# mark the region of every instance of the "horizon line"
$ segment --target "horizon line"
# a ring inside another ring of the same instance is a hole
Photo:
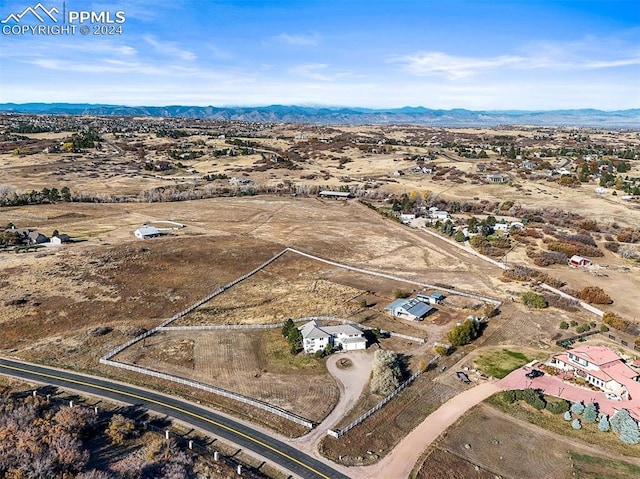
[[[413,109],[421,109],[433,111],[451,111],[462,110],[470,112],[519,113],[537,113],[571,111],[585,111],[587,110],[607,113],[626,112],[636,110],[640,110],[640,107],[633,107],[625,109],[614,109],[608,110],[590,107],[583,107],[548,109],[519,109],[515,108],[493,109],[471,109],[463,107],[439,108],[432,108],[421,105],[416,106],[406,105],[398,107],[375,107],[359,106],[311,104],[283,104],[279,103],[243,105],[225,105],[221,106],[200,104],[188,104],[170,103],[158,105],[107,103],[78,102],[74,103],[70,102],[52,102],[31,101],[22,103],[8,102],[0,103],[0,107],[11,105],[19,106],[34,105],[56,105],[104,107],[147,108],[159,108],[182,107],[232,109],[244,108],[297,107],[313,109],[332,109],[336,110],[343,109],[357,109],[374,111],[383,111]]]

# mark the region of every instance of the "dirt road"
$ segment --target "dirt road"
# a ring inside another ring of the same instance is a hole
[[[404,478],[408,476],[424,450],[468,410],[501,389],[493,383],[483,383],[456,396],[444,404],[429,416],[399,443],[391,453],[378,463],[374,465],[350,470],[350,477],[361,479],[374,479],[384,477]]]

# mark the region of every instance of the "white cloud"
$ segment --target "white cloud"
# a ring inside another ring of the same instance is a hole
[[[391,58],[391,62],[401,64],[405,70],[417,76],[445,76],[453,80],[470,76],[480,71],[498,68],[520,64],[525,60],[522,57],[505,55],[491,58],[479,58],[456,56],[449,55],[441,52],[430,52],[426,53],[417,53],[413,55]]]
[[[635,44],[592,37],[587,37],[577,41],[561,43],[555,42],[538,42],[525,45],[512,52],[494,56],[458,56],[439,51],[420,51],[412,54],[392,56],[386,61],[400,65],[402,69],[416,76],[439,76],[455,80],[485,73],[495,73],[506,70],[530,70],[571,71],[608,69],[640,65],[640,51]]]
[[[143,37],[145,41],[155,49],[159,53],[164,55],[176,57],[182,60],[189,61],[194,61],[197,57],[194,53],[189,50],[183,49],[173,42],[164,42],[157,40],[153,35],[147,35]]]
[[[318,45],[320,41],[320,37],[317,33],[307,34],[295,34],[283,33],[276,36],[275,39],[286,44],[294,46],[314,46]]]

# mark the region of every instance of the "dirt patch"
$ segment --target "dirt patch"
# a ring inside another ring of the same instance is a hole
[[[339,396],[338,388],[327,372],[323,361],[304,354],[294,356],[290,354],[288,344],[278,330],[244,330],[181,332],[168,331],[158,333],[124,351],[116,359],[123,362],[134,364],[218,387],[272,404],[319,423],[336,404]],[[184,360],[184,345],[191,345],[192,356]]]
[[[414,475],[415,479],[495,479],[496,475],[479,467],[479,466],[448,450],[439,448],[434,448],[429,453],[422,464],[420,468]]]
[[[577,467],[586,473],[580,477],[626,477],[618,475],[619,471],[631,471],[636,465],[637,459],[629,458],[630,464],[625,465],[623,459],[609,455],[605,458],[592,448],[588,448],[575,441],[532,426],[524,427],[521,422],[503,414],[485,405],[479,405],[462,418],[442,436],[438,443],[427,455],[419,469],[416,477],[441,477],[429,474],[432,470],[436,474],[443,470],[440,462],[457,464],[464,470],[469,471],[469,475],[459,477],[499,477],[518,479],[537,479],[541,477],[566,478],[573,477]]]

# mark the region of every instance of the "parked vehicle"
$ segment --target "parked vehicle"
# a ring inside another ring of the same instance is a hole
[[[466,373],[462,371],[457,371],[459,372],[456,372],[457,377],[464,383],[466,384],[470,384],[471,381],[470,380]]]
[[[534,379],[538,377],[540,377],[544,375],[544,372],[540,370],[534,369],[531,370],[531,371],[526,374],[526,377],[530,379]]]
[[[620,401],[622,400],[619,396],[613,393],[606,393],[606,398],[611,400]]]

